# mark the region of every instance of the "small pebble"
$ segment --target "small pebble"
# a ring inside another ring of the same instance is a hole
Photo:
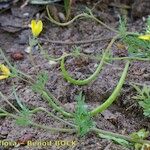
[[[57,65],[58,63],[58,62],[50,60],[49,63],[50,66],[53,67]]]
[[[29,54],[31,51],[31,47],[29,45],[27,48],[26,47],[24,51]]]
[[[94,53],[94,49],[88,48],[84,49],[83,48],[83,52],[87,54],[91,54]]]
[[[60,12],[59,11],[58,15],[61,21],[64,22],[65,20],[66,19],[64,14]]]
[[[31,15],[28,13],[24,13],[23,16],[25,18],[27,18]]]

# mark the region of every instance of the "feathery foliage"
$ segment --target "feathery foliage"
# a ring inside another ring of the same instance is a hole
[[[87,108],[87,106],[84,101],[85,101],[85,96],[82,95],[82,92],[79,92],[81,93],[77,96],[76,97],[77,103],[75,115],[75,123],[77,126],[77,128],[79,136],[82,136],[89,132],[92,127],[94,126],[94,122],[92,120]]]

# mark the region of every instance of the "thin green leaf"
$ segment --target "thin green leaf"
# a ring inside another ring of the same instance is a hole
[[[104,138],[110,140],[111,140],[116,143],[125,147],[130,148],[131,148],[131,143],[130,143],[127,141],[123,139],[114,137],[114,136],[107,135],[101,134],[98,135],[102,138]]]
[[[24,112],[24,110],[20,112],[19,116],[16,120],[16,124],[20,126],[26,126],[30,125],[31,117],[31,115],[29,111],[25,110]]]
[[[37,91],[40,92],[44,89],[46,84],[48,80],[48,73],[46,72],[40,72],[42,73],[38,73],[40,74],[38,75],[36,83],[32,85],[32,88],[36,93]]]
[[[22,104],[20,99],[17,94],[15,88],[13,86],[13,93],[16,99],[17,103],[21,109],[25,111],[26,110],[28,110],[26,106]]]

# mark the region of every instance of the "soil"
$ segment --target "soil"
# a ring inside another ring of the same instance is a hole
[[[0,46],[12,64],[16,66],[16,68],[30,75],[35,78],[39,72],[46,70],[49,76],[49,80],[46,85],[48,90],[65,106],[70,109],[74,109],[76,102],[75,97],[81,90],[85,94],[86,102],[90,110],[91,109],[105,101],[109,97],[116,86],[119,79],[125,63],[122,61],[114,61],[105,65],[105,66],[95,81],[85,86],[76,86],[66,81],[62,76],[59,63],[55,65],[51,65],[48,60],[45,59],[39,50],[35,50],[33,54],[36,67],[33,66],[30,60],[29,54],[25,52],[28,46],[28,37],[30,34],[30,30],[28,26],[32,18],[35,18],[39,12],[44,24],[44,31],[40,36],[40,40],[43,47],[50,55],[57,57],[61,56],[65,52],[72,52],[74,45],[53,43],[51,40],[56,41],[75,42],[73,41],[89,40],[101,38],[109,38],[105,40],[78,45],[83,53],[95,55],[101,54],[103,49],[106,47],[114,33],[97,23],[89,19],[80,19],[66,27],[61,27],[51,23],[45,17],[43,6],[26,6],[22,9],[20,9],[20,5],[15,5],[9,9],[0,13]],[[133,82],[150,85],[150,62],[137,62],[139,61],[131,63],[127,78],[123,87],[120,95],[115,103],[106,111],[94,119],[98,128],[126,135],[144,128],[150,131],[150,122],[148,118],[144,117],[141,109],[138,105],[137,101],[132,98],[136,93],[132,86],[130,86],[130,82]],[[43,140],[44,141],[58,141],[63,140],[68,141],[76,141],[76,145],[70,147],[66,146],[58,147],[54,145],[47,147],[29,147],[25,144],[17,147],[4,148],[0,148],[2,150],[6,149],[13,150],[54,150],[58,149],[65,150],[82,150],[86,149],[107,150],[129,150],[126,148],[116,144],[109,140],[103,139],[92,133],[90,133],[84,137],[80,138],[75,134],[61,133],[53,133],[44,129],[34,128],[30,126],[26,127],[18,126],[13,119],[4,117],[5,118],[0,118],[0,140],[5,140],[18,141],[26,137],[33,141]],[[10,97],[9,100],[15,105],[15,99],[12,95],[12,85],[15,84],[18,96],[20,97],[23,103],[31,109],[35,107],[42,107],[47,108],[49,111],[53,111],[42,98],[38,94],[34,93],[29,85],[23,81],[22,81],[17,78],[0,81],[0,91],[5,95]],[[71,74],[76,78],[84,79],[94,72],[98,63],[98,61],[92,59],[82,58],[78,59],[74,58],[68,58],[66,62],[66,67]],[[117,16],[120,12],[119,10],[111,7],[102,13],[97,9],[94,10],[97,17],[113,28],[117,28],[119,23]],[[58,122],[44,113],[38,113],[34,118],[36,122],[55,127],[66,127],[60,122]],[[130,31],[142,31],[145,23],[145,19],[132,20],[129,15],[128,22],[128,27]],[[113,56],[119,56],[126,55],[126,49],[119,50],[117,44],[112,47]],[[86,4],[84,3],[75,5],[72,13],[73,15],[78,14],[85,8]],[[16,113],[1,99],[0,103],[1,107],[5,108],[13,113]],[[18,60],[15,55],[19,53],[22,57]],[[3,57],[0,57],[0,62],[4,63]],[[108,19],[104,16],[112,16],[112,19]],[[118,14],[112,13],[112,10],[117,13]]]

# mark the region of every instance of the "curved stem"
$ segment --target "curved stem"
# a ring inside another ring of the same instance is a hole
[[[44,41],[55,44],[68,45],[78,45],[92,43],[102,41],[107,41],[112,39],[112,37],[108,37],[104,38],[100,37],[102,38],[98,38],[87,40],[73,41],[67,41],[55,40],[51,40],[47,37],[46,36],[47,39],[42,38],[39,40]]]
[[[82,17],[86,18],[90,18],[93,19],[105,27],[111,31],[116,32],[114,33],[118,33],[118,31],[110,27],[98,19],[93,15],[91,11],[90,10],[90,14],[84,13],[80,14],[76,16],[71,20],[67,22],[63,23],[58,22],[54,20],[51,16],[49,11],[48,6],[46,8],[48,16],[47,18],[46,16],[47,19],[51,21],[51,22],[56,24],[60,26],[66,26],[72,23],[77,19]]]
[[[5,113],[3,114],[8,114],[8,112],[1,108],[0,107],[0,112]]]
[[[7,64],[11,70],[14,70],[21,75],[25,77],[33,82],[35,82],[33,78],[32,78],[28,75],[24,73],[21,71],[15,69],[15,67],[13,67],[5,56],[1,48],[0,49],[0,53],[2,56],[4,60]],[[29,80],[28,82],[31,84],[32,84]],[[18,75],[17,76],[18,78]],[[20,76],[20,78],[21,78],[21,77]]]
[[[44,98],[45,99],[50,103],[48,104],[52,104],[50,105],[54,107],[54,109],[57,109],[55,110],[60,111],[63,115],[71,117],[69,116],[72,116],[72,114],[65,111],[64,108],[63,109],[60,105],[59,107],[60,104],[50,92],[47,92],[46,90],[41,92],[44,94],[42,94]],[[0,47],[0,52],[2,55],[2,56],[8,65],[11,69],[14,69],[14,67],[10,64],[8,60],[5,56],[1,48]],[[22,71],[16,70],[17,72],[18,73],[31,80],[32,80],[33,83],[30,83],[31,85],[36,82],[29,76],[24,73],[20,72]],[[17,111],[18,113],[17,109],[13,108]],[[2,97],[1,93],[0,94]]]
[[[57,120],[62,122],[73,127],[75,127],[75,125],[66,121],[65,120],[60,118],[48,111],[44,108],[42,107],[40,107],[35,109],[29,112],[34,113],[35,113],[39,111],[44,111],[45,112],[50,116],[56,119]]]
[[[0,113],[0,117],[4,117],[8,116],[8,114],[2,113]]]
[[[61,61],[61,69],[63,77],[68,81],[73,84],[79,85],[83,85],[87,84],[92,81],[96,80],[96,79],[98,75],[102,69],[103,65],[105,62],[106,55],[107,55],[110,48],[114,42],[118,37],[119,36],[115,36],[111,41],[105,51],[102,57],[101,61],[96,70],[91,76],[86,79],[82,80],[77,80],[72,78],[69,74],[65,68],[65,63],[64,65],[65,57],[63,57],[63,59]]]
[[[27,0],[27,4],[28,3],[35,5],[48,5],[54,2],[53,0],[52,1],[50,0],[28,0],[30,1]],[[57,1],[58,1],[60,0],[56,0],[57,3]]]
[[[16,119],[18,118],[18,116],[10,113],[6,111],[1,108],[0,107],[0,111],[3,113],[0,113],[0,117],[7,116],[9,116]]]
[[[54,97],[51,93],[52,92],[50,92],[45,88],[44,90],[47,94],[53,101],[55,104],[61,107],[63,107],[61,108],[65,110],[66,109],[63,104]]]
[[[138,61],[136,60],[141,61],[150,61],[150,58],[146,58],[134,57],[113,57],[115,58],[111,58],[111,60],[127,60]]]
[[[97,115],[97,114],[102,112],[108,108],[116,99],[119,94],[124,83],[125,79],[127,75],[128,70],[130,62],[128,61],[125,66],[124,70],[120,79],[118,83],[116,88],[114,90],[111,96],[101,105],[91,111],[90,113],[92,116]]]
[[[2,93],[1,91],[0,93],[0,97],[2,97],[5,102],[18,113],[21,112],[10,102],[9,101],[7,98],[8,97],[5,97]]]
[[[125,60],[129,61],[127,60],[134,61],[150,61],[150,58],[146,58],[134,57],[112,57],[114,58],[105,57],[106,62],[107,61],[112,60]],[[82,56],[97,60],[99,61],[100,59],[101,61],[102,55],[98,55],[98,57],[93,55],[83,54],[85,53],[80,53],[80,56]]]
[[[30,122],[30,125],[35,126],[35,127],[44,129],[49,130],[55,132],[69,132],[73,133],[76,132],[76,129],[72,129],[62,128],[55,128],[48,126],[42,125],[32,122]]]
[[[73,117],[73,114],[65,111],[62,107],[57,105],[54,103],[52,98],[44,91],[42,91],[42,97],[48,101],[50,106],[51,106],[56,110],[62,113],[62,115],[66,116],[67,117]]]
[[[85,17],[85,14],[80,14],[76,16],[71,20],[65,23],[61,23],[56,21],[51,17],[48,7],[48,6],[47,4],[46,9],[48,17],[46,17],[47,19],[53,23],[58,25],[61,26],[66,26],[74,22],[76,19],[81,17]]]
[[[69,74],[65,68],[64,60],[65,62],[64,57],[61,61],[61,69],[63,77],[68,81],[73,84],[79,85],[83,85],[87,84],[92,81],[94,81],[97,77],[97,76],[101,70],[103,66],[105,58],[106,53],[104,53],[100,63],[97,68],[95,72],[89,77],[87,79],[81,80],[77,80],[72,78]]]
[[[102,25],[106,28],[113,32],[118,33],[118,31],[110,27],[98,19],[93,15],[89,16],[89,18],[93,19]]]
[[[71,53],[67,54],[69,53],[65,53],[61,56],[57,58],[52,57],[48,55],[49,54],[45,52],[42,46],[38,43],[38,45],[41,51],[45,58],[45,59],[53,61],[58,61],[62,60],[62,58],[69,56],[73,55],[71,54],[73,53],[69,54]]]
[[[68,116],[70,114],[71,115],[70,111],[69,113],[67,109],[68,108],[65,108],[63,104],[56,99],[51,93],[52,92],[47,91],[49,90],[44,89],[43,92],[46,94],[44,95],[48,95],[44,97],[49,103],[52,107],[53,105],[55,110],[56,109],[58,111],[60,110],[57,108],[61,108],[59,109],[64,111],[63,112],[67,115],[64,116]]]
[[[91,130],[99,134],[109,135],[114,137],[119,138],[132,142],[134,142],[142,144],[150,144],[150,141],[146,140],[136,140],[136,141],[129,136],[125,135],[123,135],[116,133],[111,132],[103,130],[96,128],[95,128],[91,129]]]

